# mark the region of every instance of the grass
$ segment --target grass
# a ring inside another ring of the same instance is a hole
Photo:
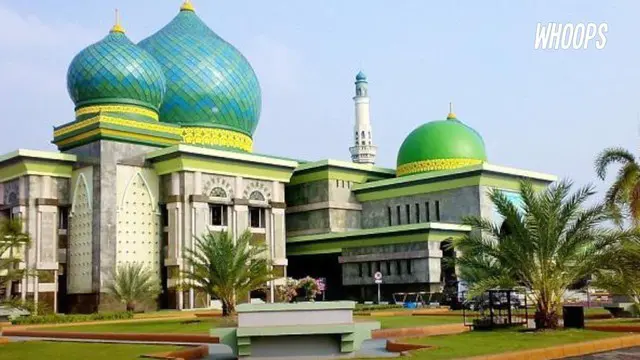
[[[587,325],[631,325],[640,327],[640,318],[615,318],[613,319],[599,320],[589,321]]]
[[[235,326],[232,320],[220,318],[205,318],[203,319],[191,319],[171,320],[149,321],[138,321],[110,324],[99,324],[38,328],[37,330],[46,330],[66,332],[99,332],[122,333],[173,333],[196,334],[208,334],[211,328],[216,327]]]
[[[180,347],[174,346],[148,345],[94,343],[62,342],[31,341],[25,342],[16,342],[3,345],[0,345],[0,360],[12,360],[16,359],[27,360],[54,359],[75,360],[84,360],[88,359],[95,360],[117,360],[139,359],[140,355],[172,351],[179,349]]]
[[[415,351],[410,359],[428,359],[432,360],[475,356],[555,346],[564,344],[582,342],[612,337],[621,336],[621,333],[613,333],[583,330],[563,330],[532,332],[523,332],[512,330],[500,330],[498,331],[475,331],[454,335],[448,335],[409,339],[408,342],[435,346],[437,348]]]
[[[384,316],[380,317],[372,316],[355,317],[356,321],[380,321],[382,329],[401,328],[420,327],[434,325],[447,324],[462,323],[463,321],[462,317],[452,316],[443,316],[431,315],[429,316]]]
[[[211,328],[218,327],[235,326],[234,321],[216,317],[214,318],[186,319],[176,320],[133,321],[111,324],[100,324],[65,326],[40,328],[36,329],[43,331],[48,330],[66,332],[100,332],[123,333],[173,333],[196,334],[208,334]],[[380,321],[382,329],[409,327],[419,327],[432,325],[462,323],[462,317],[452,316],[439,316],[435,315],[427,316],[408,316],[355,316],[356,321]]]

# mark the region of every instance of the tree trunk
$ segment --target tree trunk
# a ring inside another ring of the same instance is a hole
[[[225,299],[221,299],[222,304],[222,308],[223,314],[222,312],[223,317],[232,316],[235,312],[235,303],[231,300]]]
[[[534,319],[536,329],[555,329],[558,327],[559,317],[555,306],[550,306],[544,303],[538,303],[535,314]]]
[[[131,301],[126,303],[126,311],[129,312],[133,312],[135,309],[135,302]]]

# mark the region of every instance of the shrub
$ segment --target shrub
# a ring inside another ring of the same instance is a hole
[[[116,320],[133,319],[133,312],[103,312],[105,313],[83,314],[74,314],[70,315],[58,314],[54,314],[39,316],[35,316],[23,317],[13,320],[11,324],[18,325],[54,324],[96,321]]]
[[[355,312],[366,312],[382,310],[393,309],[401,309],[403,305],[396,304],[372,305],[356,304]]]

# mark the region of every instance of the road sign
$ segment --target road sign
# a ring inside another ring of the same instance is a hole
[[[374,273],[374,280],[376,285],[377,283],[377,292],[378,304],[380,303],[381,299],[381,294],[380,287],[382,283],[383,274],[379,271]]]

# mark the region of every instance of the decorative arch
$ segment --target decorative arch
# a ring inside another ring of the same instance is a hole
[[[227,192],[222,187],[216,186],[218,187],[214,187],[209,194],[210,197],[223,198],[228,198]]]
[[[234,192],[232,186],[227,179],[219,177],[215,177],[206,182],[203,188],[203,195],[211,197],[218,197],[233,198]],[[221,189],[225,192],[226,196],[218,196],[213,193],[215,192],[221,193],[219,189]]]
[[[85,176],[82,172],[78,176],[74,189],[73,196],[71,211],[72,215],[74,213],[79,203],[84,202],[85,197],[87,201],[86,204],[90,211],[92,206],[91,201],[88,200],[92,198],[91,197],[88,184]]]
[[[67,262],[68,284],[68,293],[73,294],[90,292],[92,284],[92,255],[93,251],[92,242],[93,217],[91,195],[87,180],[84,174],[80,173],[76,180],[73,193],[71,211],[69,219],[68,257]]]
[[[7,205],[15,205],[18,201],[19,187],[18,180],[13,180],[13,181],[6,183],[3,187],[5,203]]]
[[[255,192],[259,192],[263,199],[258,201],[268,201],[272,199],[271,191],[265,184],[259,181],[251,181],[245,188],[243,192],[243,198],[249,200],[258,200],[256,199],[252,199],[251,196]],[[253,195],[256,196],[258,195]]]
[[[117,220],[116,266],[129,263],[142,263],[159,275],[160,267],[160,230],[158,205],[155,201],[151,188],[141,172],[137,171],[131,178],[124,189],[119,209],[117,213]]]
[[[259,191],[258,190],[254,190],[249,196],[249,200],[264,201],[266,200],[264,195]]]
[[[123,194],[121,201],[120,207],[121,209],[125,208],[127,199],[130,194],[129,190],[133,187],[131,194],[133,196],[137,195],[137,191],[144,191],[147,195],[149,199],[149,204],[154,211],[157,211],[157,205],[153,196],[151,189],[148,184],[146,180],[142,175],[140,171],[137,171],[131,178],[124,189]]]

